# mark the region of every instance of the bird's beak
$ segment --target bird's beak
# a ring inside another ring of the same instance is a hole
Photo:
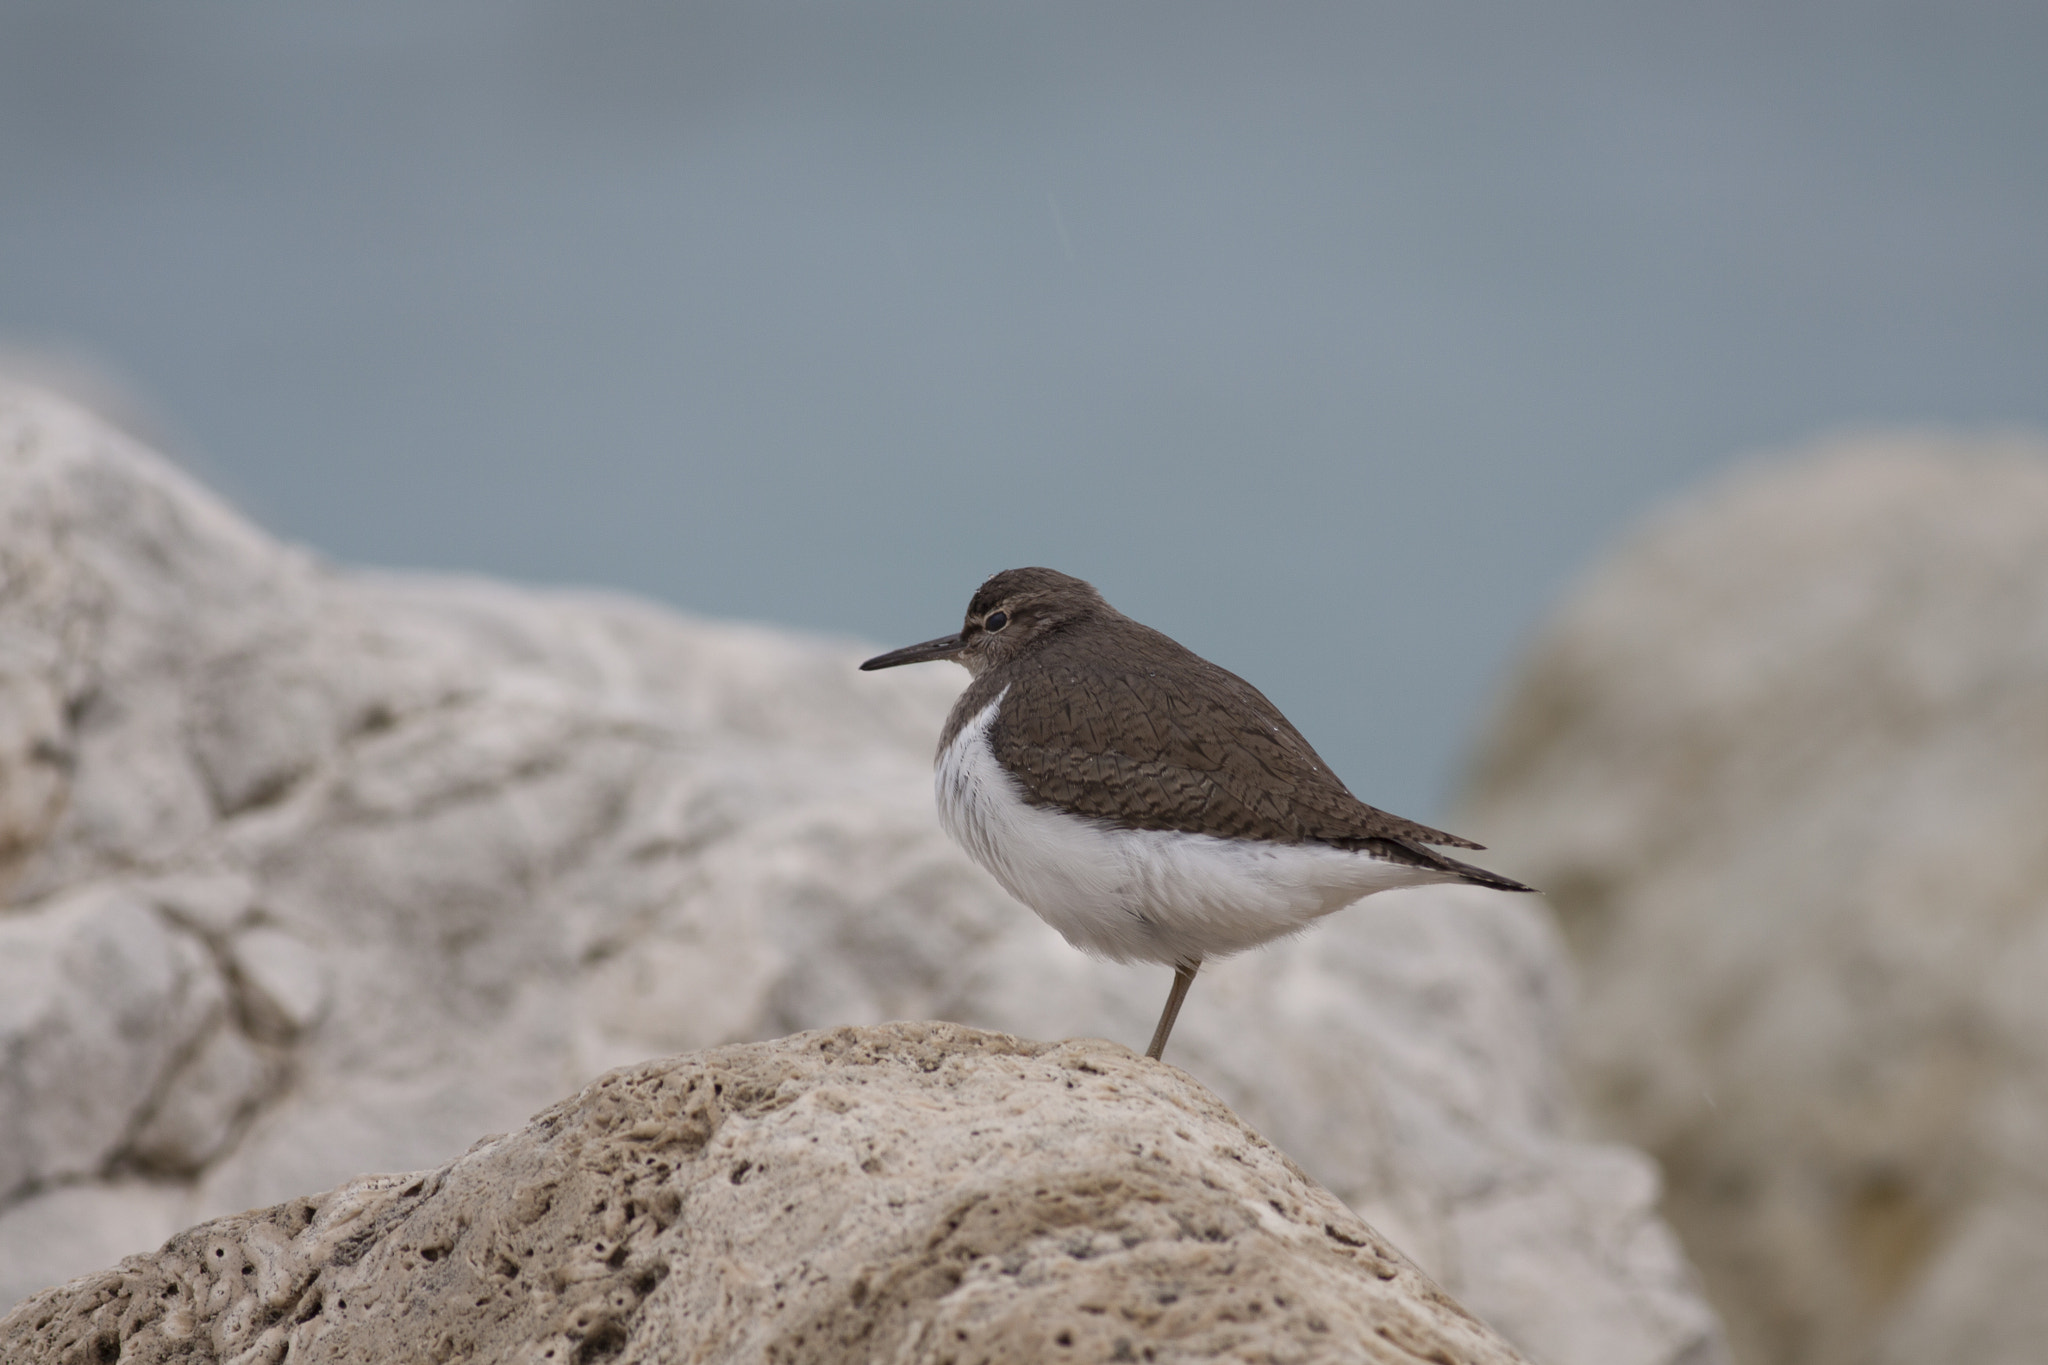
[[[868,659],[859,666],[863,672],[922,662],[953,659],[964,649],[966,641],[963,633],[955,634],[905,647]]]

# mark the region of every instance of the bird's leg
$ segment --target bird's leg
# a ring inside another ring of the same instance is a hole
[[[1198,958],[1192,961],[1176,964],[1174,981],[1147,1052],[1148,1058],[1160,1059],[1183,1002],[1202,962]]]

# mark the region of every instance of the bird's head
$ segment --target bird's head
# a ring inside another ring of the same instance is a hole
[[[985,581],[970,600],[962,629],[958,633],[892,651],[864,661],[859,667],[868,671],[920,662],[951,659],[977,675],[990,667],[1018,656],[1049,636],[1087,618],[1112,611],[1092,584],[1048,568],[1029,567],[1001,571]]]

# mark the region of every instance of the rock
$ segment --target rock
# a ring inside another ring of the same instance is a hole
[[[318,951],[298,936],[273,926],[257,925],[233,937],[229,952],[240,987],[248,1028],[257,1037],[284,1043],[318,1023],[327,1006],[331,987],[324,962]]]
[[[147,1118],[183,1057],[224,1015],[227,992],[200,947],[167,927],[144,906],[117,891],[95,888],[58,899],[33,916],[0,918],[0,1205],[39,1185],[99,1173]]]
[[[1668,1207],[1729,1323],[1738,1358],[1748,1362],[2039,1361],[2048,1326],[2048,932],[2048,448],[2037,441],[1911,437],[1853,440],[1745,469],[1650,524],[1585,583],[1536,644],[1483,750],[1467,821],[1553,896],[1583,969],[1586,996],[1577,1047],[1588,1089],[1608,1130],[1651,1148],[1670,1178]]]
[[[44,841],[63,807],[69,786],[68,756],[61,742],[64,731],[61,699],[54,688],[36,678],[19,674],[0,675],[0,893],[24,859]]]
[[[893,1024],[735,1046],[615,1071],[527,1124],[427,1174],[359,1178],[327,1194],[203,1223],[158,1251],[29,1298],[0,1323],[0,1356],[22,1365],[119,1358],[128,1361],[484,1359],[682,1361],[1329,1360],[1501,1365],[1520,1359],[1338,1200],[1312,1182],[1183,1073],[1098,1040],[1045,1045],[943,1024]]]
[[[269,1093],[281,1077],[282,1068],[274,1054],[223,1018],[192,1047],[184,1063],[170,1073],[157,1101],[128,1144],[125,1154],[128,1163],[145,1172],[181,1176],[195,1175],[228,1147],[240,1124]]]
[[[140,1246],[154,1247],[196,1220],[188,1191],[160,1180],[118,1178],[57,1186],[0,1214],[0,1282],[15,1284],[51,1283],[110,1266]]]
[[[829,1026],[936,1017],[1050,1037],[1147,1038],[1167,975],[1087,962],[948,844],[931,809],[930,760],[942,718],[962,680],[944,669],[858,674],[867,647],[690,619],[621,597],[525,591],[482,581],[340,571],[270,542],[162,462],[74,409],[15,392],[0,412],[0,684],[52,699],[34,715],[58,767],[0,767],[0,812],[33,809],[0,910],[0,930],[38,924],[80,887],[116,888],[154,922],[163,953],[188,951],[224,984],[223,1034],[198,1020],[181,1055],[148,1065],[175,1093],[123,1111],[127,1128],[60,1179],[132,1189],[139,1174],[198,1218],[281,1201],[367,1171],[430,1168],[608,1068],[657,1055]],[[1654,1207],[1656,1178],[1640,1153],[1575,1140],[1558,1067],[1565,989],[1563,958],[1540,905],[1490,893],[1447,890],[1377,897],[1302,941],[1209,967],[1176,1033],[1173,1054],[1490,1322],[1542,1360],[1624,1365],[1716,1359],[1717,1330]],[[18,1184],[0,1226],[61,1227],[38,1203],[72,1196],[46,1179]],[[97,1220],[71,1246],[45,1232],[51,1276],[90,1268],[106,1240]],[[64,1006],[86,1026],[112,1002],[81,992]],[[48,1282],[0,1279],[0,1304]],[[140,1214],[134,1251],[159,1235]]]

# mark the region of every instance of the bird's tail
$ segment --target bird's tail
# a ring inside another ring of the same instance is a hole
[[[1480,867],[1452,858],[1426,846],[1404,839],[1374,839],[1365,842],[1377,853],[1390,859],[1453,874],[1462,882],[1499,890],[1517,892],[1535,892],[1536,888]]]

